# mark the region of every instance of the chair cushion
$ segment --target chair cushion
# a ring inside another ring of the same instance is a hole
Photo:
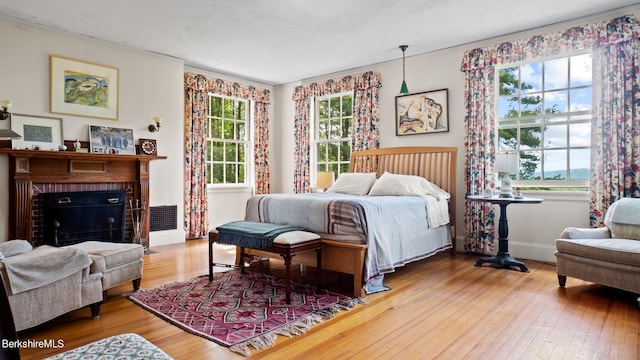
[[[2,253],[5,258],[21,254],[33,250],[31,243],[26,240],[11,240],[4,242],[0,242],[0,253]]]
[[[278,244],[289,245],[297,244],[308,241],[322,238],[317,234],[305,231],[290,231],[277,236],[274,240],[274,243]]]
[[[125,264],[135,262],[141,259],[144,254],[144,250],[143,246],[139,244],[125,243],[102,242],[98,241],[88,241],[71,245],[68,246],[83,250],[92,256],[96,263],[96,257],[102,257],[104,260],[104,268],[113,268]]]
[[[640,266],[640,241],[627,239],[610,238],[604,239],[556,239],[556,248],[559,253],[563,253],[572,254],[578,256],[634,266]]]

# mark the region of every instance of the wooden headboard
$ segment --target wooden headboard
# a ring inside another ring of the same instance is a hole
[[[352,152],[350,162],[350,172],[376,172],[378,177],[386,171],[396,174],[414,175],[423,177],[448,192],[451,196],[449,203],[449,210],[452,238],[455,242],[456,207],[456,169],[457,147],[391,147],[379,149]],[[455,243],[452,251],[455,251]]]

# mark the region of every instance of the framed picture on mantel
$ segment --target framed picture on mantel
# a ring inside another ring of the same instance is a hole
[[[126,154],[135,155],[136,151],[134,139],[133,129],[107,127],[103,126],[97,126],[89,125],[89,133],[90,143],[89,148],[91,153],[106,154]]]
[[[18,149],[43,150],[53,150],[57,151],[63,142],[62,127],[62,118],[19,114],[13,113],[11,119],[11,129],[15,132],[21,135],[21,138],[12,140],[12,149]]]

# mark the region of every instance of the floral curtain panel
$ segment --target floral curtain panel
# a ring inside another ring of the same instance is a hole
[[[638,164],[640,148],[638,101],[638,46],[639,22],[632,16],[623,16],[611,20],[571,28],[567,30],[470,50],[464,53],[461,69],[465,74],[465,181],[467,194],[479,194],[488,183],[488,174],[493,173],[496,134],[494,112],[495,66],[591,48],[594,54],[593,78],[594,108],[595,121],[592,127],[592,142],[591,169],[593,174],[591,182],[591,220],[593,225],[600,223],[604,213],[612,201],[622,196],[638,196]],[[465,214],[465,250],[486,253],[493,253],[495,228],[493,209],[474,202],[466,202]]]
[[[367,72],[330,79],[319,83],[315,82],[305,85],[298,86],[294,89],[292,98],[295,106],[294,115],[294,138],[295,142],[294,159],[294,192],[299,193],[310,192],[310,186],[310,106],[312,98],[327,95],[348,91],[353,91],[354,95],[352,131],[352,151],[357,151],[369,149],[375,149],[379,147],[379,118],[378,114],[379,88],[382,86],[379,73],[374,71]]]
[[[189,72],[184,75],[185,102],[184,121],[185,159],[185,204],[184,227],[188,238],[195,238],[205,236],[208,231],[206,165],[205,159],[206,143],[206,131],[205,127],[209,92],[213,93],[252,101],[254,106],[255,134],[254,154],[255,172],[255,194],[268,193],[270,188],[269,157],[268,141],[269,137],[269,118],[268,109],[270,102],[270,90],[240,84]]]

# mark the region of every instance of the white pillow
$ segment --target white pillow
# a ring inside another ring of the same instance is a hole
[[[376,180],[376,173],[341,173],[336,181],[327,191],[328,192],[361,195],[366,195],[369,191]]]
[[[424,178],[418,176],[394,174],[387,172],[385,172],[374,184],[369,192],[369,195],[378,196],[390,195],[401,196],[421,196],[430,195],[439,200],[442,199],[447,199],[451,196],[446,192]]]

